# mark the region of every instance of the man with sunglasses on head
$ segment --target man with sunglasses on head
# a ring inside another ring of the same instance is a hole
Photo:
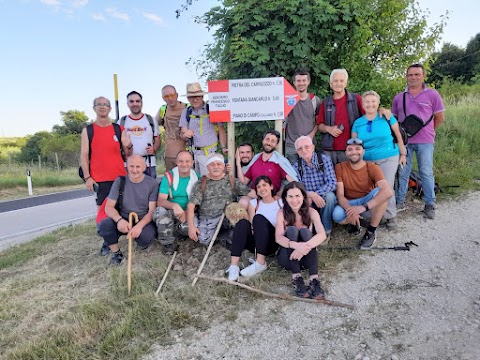
[[[156,179],[156,160],[155,155],[160,146],[160,141],[158,123],[153,119],[151,115],[142,113],[143,101],[142,95],[136,91],[131,91],[127,96],[127,105],[130,111],[130,114],[121,118],[117,123],[125,128],[125,132],[132,142],[133,153],[141,156],[145,159],[146,167],[145,174],[150,176]]]
[[[219,146],[225,155],[228,151],[226,145],[226,132],[223,123],[211,123],[209,115],[209,105],[204,100],[204,95],[209,94],[203,91],[199,83],[189,83],[187,86],[187,92],[186,96],[191,105],[182,111],[179,126],[181,128],[180,137],[184,140],[188,142],[188,146],[194,157],[195,170],[203,176],[207,174],[208,170],[206,164],[209,156],[216,153]]]
[[[271,179],[274,187],[274,191],[277,195],[280,190],[282,185],[282,181],[298,181],[296,173],[289,161],[277,151],[275,149],[279,142],[280,138],[280,133],[275,130],[271,129],[266,131],[263,137],[262,144],[263,151],[260,153],[255,155],[248,165],[242,169],[241,163],[237,160],[237,176],[241,183],[247,185],[250,181],[253,190],[255,181],[258,176],[265,175]]]
[[[295,146],[299,159],[294,164],[294,169],[296,170],[299,181],[303,183],[307,192],[308,199],[312,207],[318,211],[328,239],[321,244],[328,243],[332,228],[332,216],[333,210],[337,202],[335,192],[337,183],[334,168],[331,159],[326,155],[321,152],[315,152],[315,147],[310,136],[300,136],[295,142]]]
[[[338,203],[333,212],[333,220],[338,223],[343,224],[350,224],[350,228],[349,232],[358,235],[360,232],[360,220],[366,217],[370,217],[370,222],[360,244],[360,249],[368,249],[373,246],[376,240],[376,230],[386,210],[389,199],[393,196],[393,192],[389,184],[384,178],[382,171],[378,165],[363,160],[364,149],[362,140],[358,138],[351,138],[346,143],[346,156],[349,160],[336,165],[335,169],[337,180],[337,199]]]
[[[166,171],[169,171],[176,166],[176,157],[178,153],[186,148],[185,140],[180,137],[180,132],[179,123],[182,112],[189,105],[178,100],[178,94],[174,86],[170,85],[165,85],[162,89],[162,98],[167,103],[161,106],[155,118],[159,126],[163,126],[165,129],[165,161]]]

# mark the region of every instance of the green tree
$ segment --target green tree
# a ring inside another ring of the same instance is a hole
[[[346,68],[350,73],[349,88],[358,91],[374,89],[380,93],[385,103],[389,103],[394,95],[404,84],[405,69],[412,63],[427,59],[434,49],[435,44],[443,29],[444,20],[428,28],[426,21],[427,14],[421,11],[415,0],[352,0],[348,1],[332,0],[267,0],[259,2],[255,0],[223,0],[220,6],[214,7],[198,20],[214,31],[214,42],[207,46],[203,57],[195,62],[202,76],[211,79],[226,79],[283,76],[290,80],[296,68],[304,68],[310,71],[312,77],[311,90],[321,96],[329,93],[329,72],[335,68]],[[253,126],[243,123],[237,126],[240,136],[236,136],[238,141],[256,139],[267,125],[258,122]],[[249,127],[248,134],[242,127]]]
[[[62,118],[63,125],[54,125],[52,131],[57,134],[61,135],[76,134],[80,134],[82,130],[88,122],[88,116],[82,111],[74,110],[70,110],[66,112],[61,111],[60,113]]]
[[[57,134],[53,134],[53,135],[42,140],[40,144],[41,153],[44,158],[51,162],[55,162],[55,153],[57,154],[61,167],[70,166],[75,166],[79,164],[80,143],[81,141],[80,137],[76,134],[69,134],[65,135]]]
[[[480,33],[478,33],[468,42],[465,51],[465,55],[467,62],[468,70],[468,80],[472,79],[480,73]]]
[[[441,83],[448,78],[454,81],[465,82],[469,79],[467,59],[465,55],[465,50],[451,43],[445,43],[440,52],[433,54],[434,61],[432,64],[430,73],[428,77],[428,81],[437,84]]]
[[[31,136],[28,136],[25,145],[21,149],[21,151],[18,160],[22,162],[26,162],[37,161],[40,154],[41,156],[41,144],[42,140],[50,138],[52,134],[46,131],[40,131]],[[41,159],[44,160],[46,159]]]

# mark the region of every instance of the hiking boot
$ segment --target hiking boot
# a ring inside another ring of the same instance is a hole
[[[392,219],[385,219],[385,225],[386,229],[390,231],[395,230],[396,230],[397,226],[396,219],[394,218],[390,218]]]
[[[108,244],[105,242],[104,242],[101,248],[100,253],[101,256],[105,256],[109,254],[110,253],[110,249]]]
[[[398,202],[400,203],[396,203],[396,208],[397,212],[401,212],[406,210],[406,207],[405,202]]]
[[[163,245],[162,246],[162,253],[166,255],[173,255],[176,250],[177,252],[178,246],[179,245],[174,242],[169,244]]]
[[[241,275],[245,277],[251,277],[259,274],[267,269],[267,264],[261,264],[256,261],[253,262],[253,263],[242,270],[240,272]]]
[[[237,281],[239,277],[240,270],[238,265],[230,265],[230,266],[226,271],[226,272],[228,275],[228,280],[231,281]]]
[[[369,249],[373,246],[376,241],[376,232],[372,232],[367,230],[362,238],[360,245],[360,248],[364,250]]]
[[[325,293],[323,289],[321,287],[320,282],[318,278],[315,278],[310,280],[308,291],[308,297],[312,299],[324,299]]]
[[[350,224],[348,229],[348,233],[351,234],[355,235],[355,236],[359,235],[361,231],[360,227],[356,225]]]
[[[307,289],[305,285],[303,277],[299,276],[293,279],[292,278],[292,283],[296,297],[308,297]]]
[[[110,265],[120,265],[124,258],[124,256],[123,254],[120,250],[112,254],[111,261],[110,260]]]
[[[435,210],[434,205],[432,205],[426,204],[422,212],[423,212],[425,218],[432,219],[436,218],[435,217]]]

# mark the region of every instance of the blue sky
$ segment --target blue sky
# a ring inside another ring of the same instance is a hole
[[[144,97],[144,112],[154,115],[161,104],[161,87],[166,83],[174,84],[180,94],[184,94],[186,82],[198,81],[198,76],[194,67],[185,63],[191,58],[197,58],[212,36],[203,26],[195,23],[193,17],[202,14],[216,4],[215,0],[196,0],[190,9],[177,20],[174,12],[185,0],[143,0],[139,1],[81,0],[0,0],[0,42],[1,46],[0,75],[0,97],[2,112],[0,123],[0,136],[22,136],[42,130],[50,131],[53,125],[61,123],[59,111],[82,110],[93,119],[92,101],[95,96],[104,95],[114,101],[113,74],[118,73],[120,115],[127,113],[125,97],[130,90],[138,90]],[[430,23],[437,21],[448,9],[451,14],[442,40],[463,46],[480,30],[480,23],[477,18],[480,8],[478,0],[462,0],[455,2],[444,0],[418,0],[422,9],[430,9]]]

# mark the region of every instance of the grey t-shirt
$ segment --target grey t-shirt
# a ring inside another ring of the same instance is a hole
[[[120,214],[123,218],[128,219],[129,213],[133,211],[137,213],[140,221],[148,212],[149,208],[149,202],[157,202],[158,192],[158,185],[156,180],[149,176],[144,176],[144,179],[139,183],[133,183],[130,181],[128,176],[126,176],[125,183],[125,188],[123,194],[123,200]],[[108,199],[117,201],[119,193],[120,178],[117,178],[114,182],[108,195]]]
[[[289,114],[285,120],[284,125],[286,128],[286,141],[285,143],[287,147],[294,147],[294,142],[301,136],[305,136],[310,133],[313,129],[315,125],[315,110],[313,107],[312,101],[309,96],[304,100],[300,100],[295,106]],[[318,98],[316,103],[319,104]]]

